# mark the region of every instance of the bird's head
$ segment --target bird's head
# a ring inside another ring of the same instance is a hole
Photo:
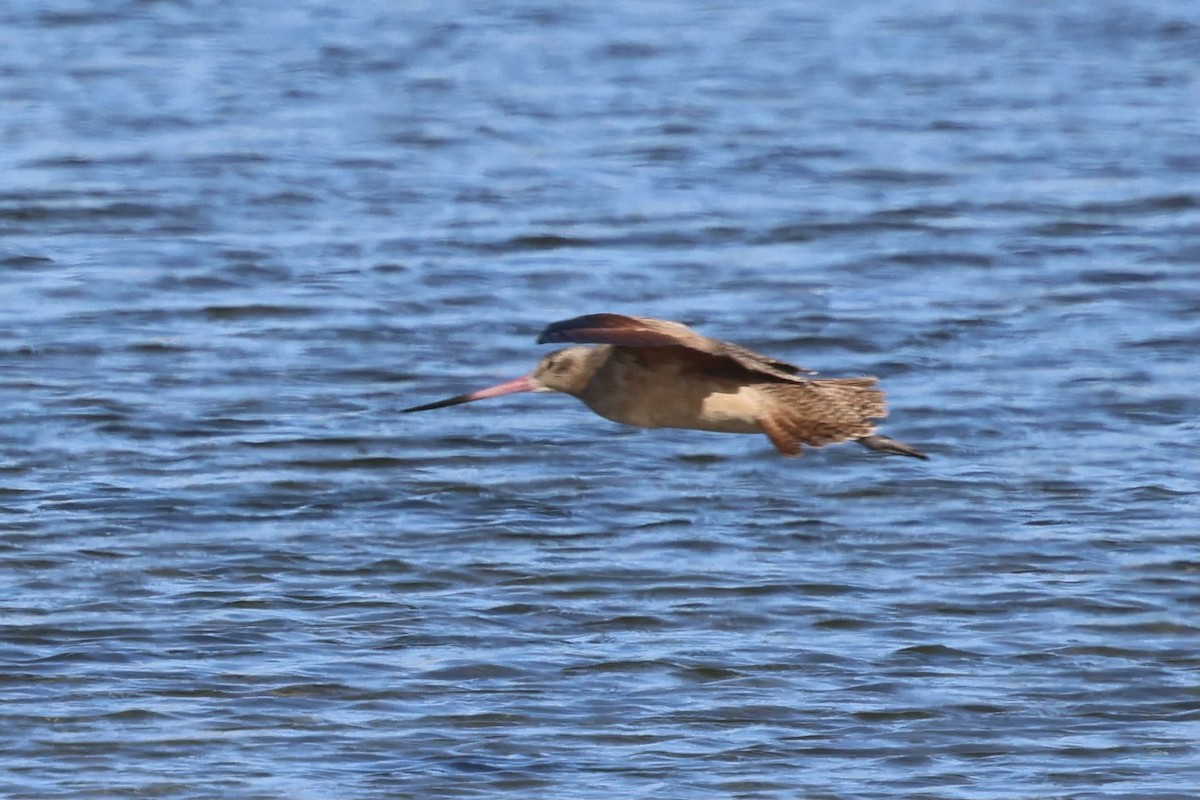
[[[584,389],[590,376],[590,371],[587,355],[594,349],[586,346],[576,346],[553,352],[543,357],[532,372],[527,375],[484,389],[424,405],[403,409],[405,413],[435,409],[519,392],[544,392],[553,391],[576,394]]]

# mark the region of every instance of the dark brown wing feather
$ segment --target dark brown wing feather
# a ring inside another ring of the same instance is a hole
[[[566,342],[607,344],[629,348],[671,348],[670,352],[663,352],[664,357],[681,358],[681,349],[693,351],[697,356],[690,359],[718,369],[723,365],[729,371],[747,371],[785,382],[805,382],[799,374],[812,374],[810,370],[760,354],[738,345],[706,337],[679,323],[649,318],[607,313],[587,315],[553,323],[545,328],[537,339],[538,343]]]

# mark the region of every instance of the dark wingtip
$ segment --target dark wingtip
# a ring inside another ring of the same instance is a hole
[[[626,319],[621,315],[606,313],[598,313],[579,316],[565,320],[554,322],[546,326],[536,340],[538,344],[572,342],[578,339],[569,332],[590,328],[604,328]]]
[[[660,329],[665,323],[655,320],[647,320],[614,313],[599,313],[581,316],[552,323],[545,328],[537,339],[538,343],[587,343],[637,347],[671,346],[682,344],[678,334]]]

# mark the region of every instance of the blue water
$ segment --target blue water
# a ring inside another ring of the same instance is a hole
[[[791,3],[90,3],[17,0],[0,12],[0,797],[489,798],[1192,798],[1200,781],[1200,182],[1200,9],[1175,0],[1015,5],[1007,2]],[[890,397],[885,432],[930,452],[930,462],[879,457],[850,444],[781,459],[764,437],[619,428],[564,396],[524,395],[407,417],[399,409],[519,376],[546,350],[532,341],[547,322],[601,310],[665,317],[830,375],[879,375]]]

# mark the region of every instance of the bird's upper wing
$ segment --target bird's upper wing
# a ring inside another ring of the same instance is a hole
[[[550,324],[539,334],[538,343],[568,342],[609,344],[627,348],[670,348],[674,358],[682,355],[711,368],[747,371],[786,382],[803,382],[802,374],[810,374],[814,371],[760,354],[738,345],[702,336],[683,324],[650,318],[607,313],[582,316]]]

